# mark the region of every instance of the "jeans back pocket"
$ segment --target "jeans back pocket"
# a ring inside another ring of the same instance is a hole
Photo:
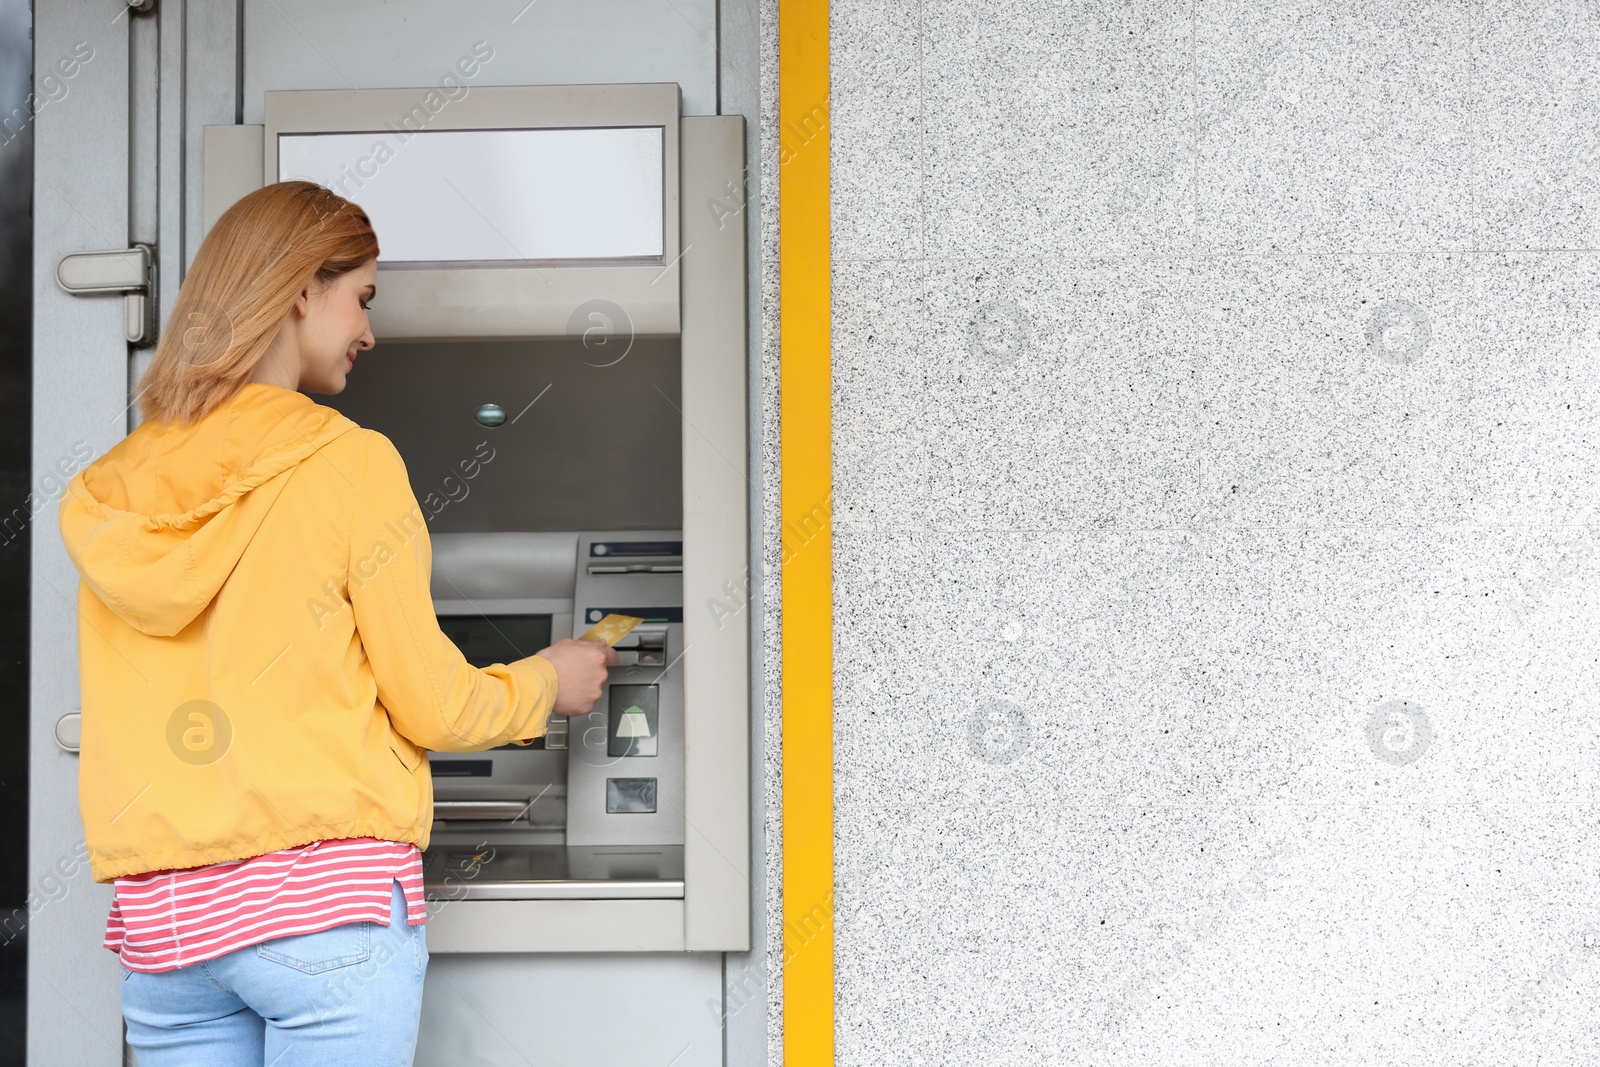
[[[274,938],[256,945],[258,956],[312,974],[367,961],[371,954],[371,922],[357,921],[341,924],[318,932]]]

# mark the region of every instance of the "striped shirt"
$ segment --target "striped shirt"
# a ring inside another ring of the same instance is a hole
[[[192,868],[148,872],[115,878],[114,897],[103,942],[130,971],[159,972],[193,964],[274,938],[315,932],[359,920],[389,925],[393,881],[399,881],[406,899],[408,926],[426,922],[421,851],[413,844],[362,837],[314,842],[253,857]]]

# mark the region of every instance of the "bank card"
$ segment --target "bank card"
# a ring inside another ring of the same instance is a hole
[[[642,618],[615,614],[608,614],[581,636],[578,640],[591,640],[602,641],[610,647],[644,621]]]

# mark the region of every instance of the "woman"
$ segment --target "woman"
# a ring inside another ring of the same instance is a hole
[[[82,578],[78,594],[82,719],[80,803],[94,881],[116,883],[104,944],[120,955],[127,1036],[143,1067],[412,1063],[427,957],[420,851],[429,842],[433,789],[424,750],[475,751],[543,736],[550,714],[585,715],[600,696],[614,650],[569,638],[518,661],[475,669],[439,628],[430,597],[430,540],[402,460],[388,439],[304,395],[340,393],[360,351],[374,348],[366,310],[376,291],[377,241],[365,213],[344,198],[309,182],[280,182],[245,197],[221,217],[200,246],[138,393],[144,422],[72,481],[59,509],[64,543]]]

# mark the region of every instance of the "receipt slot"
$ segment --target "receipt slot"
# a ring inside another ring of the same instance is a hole
[[[205,222],[265,182],[308,177],[345,195],[370,213],[382,250],[371,324],[379,343],[337,396],[317,398],[389,437],[402,455],[430,533],[434,604],[444,633],[479,667],[524,657],[615,612],[645,620],[618,643],[605,694],[587,716],[554,718],[536,745],[429,752],[433,833],[424,857],[431,953],[744,951],[750,947],[748,623],[713,609],[748,572],[745,274],[742,118],[681,116],[676,84],[477,87],[422,126],[408,122],[417,89],[266,92],[263,125],[205,129]]]

